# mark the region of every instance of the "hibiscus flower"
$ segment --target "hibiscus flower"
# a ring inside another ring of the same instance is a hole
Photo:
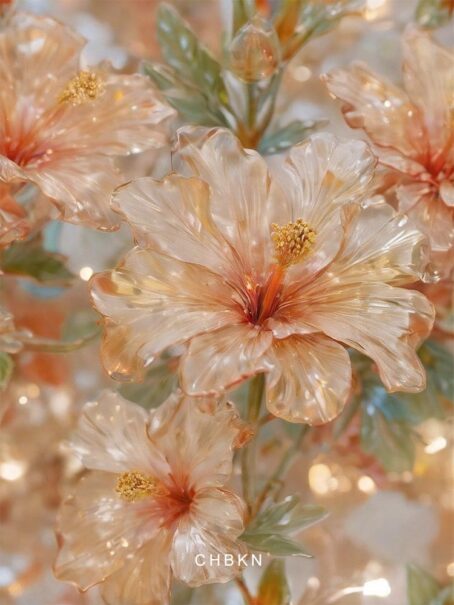
[[[398,287],[416,280],[424,262],[424,237],[380,198],[366,201],[376,161],[365,143],[358,141],[341,142],[329,134],[314,135],[309,141],[292,149],[287,159],[276,159],[271,170],[257,152],[242,149],[237,139],[227,130],[182,128],[173,161],[178,172],[159,181],[144,177],[117,190],[113,203],[130,224],[138,244],[114,271],[93,276],[92,287],[94,304],[105,317],[105,335],[101,353],[108,371],[116,378],[140,377],[145,369],[161,352],[181,342],[188,345],[179,365],[182,390],[193,395],[221,392],[256,374],[267,372],[266,403],[270,412],[293,422],[324,423],[337,416],[348,398],[351,382],[351,366],[346,346],[358,349],[376,361],[382,380],[389,390],[419,391],[425,388],[425,372],[414,350],[429,333],[433,322],[433,308],[421,293]]]
[[[94,402],[86,404],[72,446],[89,472],[82,477],[62,506],[58,521],[59,553],[55,567],[57,578],[72,582],[83,590],[102,582],[102,596],[108,604],[137,605],[165,605],[169,603],[170,582],[173,576],[192,586],[228,581],[239,573],[239,558],[246,553],[245,546],[236,539],[244,530],[245,506],[241,498],[224,486],[231,475],[233,448],[242,444],[242,424],[233,406],[206,399],[194,401],[176,393],[157,409],[148,412],[139,406],[128,402],[116,393],[106,391]],[[225,554],[231,555],[233,564],[223,564]],[[219,556],[219,564],[210,564],[211,558]]]
[[[18,13],[11,16],[0,33],[0,183],[22,184],[33,183],[59,208],[63,219],[73,222],[85,221],[96,227],[110,229],[116,226],[117,220],[109,208],[109,201],[112,190],[122,182],[114,163],[114,156],[123,156],[164,144],[163,125],[174,111],[159,102],[147,78],[139,75],[119,75],[112,72],[107,64],[92,68],[81,64],[80,54],[86,41],[70,29],[50,18]]]
[[[454,54],[435,43],[428,33],[409,28],[403,36],[403,90],[360,63],[353,64],[349,69],[335,69],[324,77],[331,93],[345,102],[343,109],[347,122],[351,127],[364,129],[373,144],[380,163],[393,170],[398,178],[396,192],[400,210],[408,214],[417,226],[429,236],[432,252],[432,272],[435,278],[448,275],[454,266],[454,121],[453,117],[454,95]]]

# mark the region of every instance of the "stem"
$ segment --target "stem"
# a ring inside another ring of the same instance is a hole
[[[255,604],[255,600],[253,596],[251,594],[249,590],[242,577],[236,577],[235,581],[243,597],[244,601],[246,605],[253,605]]]
[[[280,483],[280,478],[284,476],[290,468],[295,458],[299,451],[304,438],[310,429],[309,425],[303,425],[295,441],[287,450],[284,454],[280,462],[271,476],[267,481],[259,495],[253,508],[253,515],[257,514],[260,510],[267,498]]]
[[[255,492],[255,462],[256,456],[257,434],[254,437],[247,447],[243,448],[241,459],[242,481],[243,495],[250,513],[252,509],[252,504]],[[265,378],[264,374],[257,374],[251,381],[249,387],[247,410],[247,420],[256,430],[258,425],[258,421],[265,384]]]

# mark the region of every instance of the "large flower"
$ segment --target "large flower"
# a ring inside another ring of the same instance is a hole
[[[109,605],[164,605],[168,604],[171,575],[192,586],[231,580],[239,571],[238,556],[245,553],[245,547],[236,539],[243,532],[244,502],[234,493],[223,486],[231,475],[233,449],[242,440],[242,425],[234,408],[229,404],[219,405],[213,400],[194,401],[175,393],[157,409],[149,412],[112,392],[104,392],[97,401],[86,405],[73,444],[75,452],[90,471],[84,476],[62,506],[58,522],[60,550],[55,569],[58,578],[74,583],[84,590],[103,581],[102,594]],[[223,554],[231,554],[235,565],[223,564]],[[222,555],[219,565],[210,562],[210,556]]]
[[[432,251],[433,271],[444,276],[453,268],[454,259],[454,54],[431,40],[429,34],[411,28],[407,30],[403,38],[403,77],[405,90],[400,89],[384,78],[375,74],[362,64],[354,64],[348,69],[336,69],[324,77],[330,92],[346,102],[343,109],[347,122],[351,127],[364,129],[375,146],[375,150],[382,164],[393,169],[400,175],[397,193],[400,210],[409,214],[416,225],[429,235]]]
[[[93,296],[96,307],[105,317],[105,335],[102,352],[107,369],[117,378],[139,375],[160,352],[177,343],[189,344],[181,362],[181,385],[188,394],[203,394],[222,391],[257,373],[267,372],[267,407],[273,414],[295,422],[323,423],[338,415],[348,396],[351,382],[350,357],[341,342],[374,358],[384,382],[390,390],[418,391],[424,388],[425,375],[414,349],[430,331],[434,310],[422,294],[395,286],[415,281],[422,261],[423,236],[381,200],[364,201],[372,178],[375,161],[366,144],[359,141],[340,142],[324,133],[293,149],[286,160],[277,160],[271,171],[257,152],[242,149],[233,135],[226,130],[180,129],[174,163],[183,175],[173,174],[161,181],[143,177],[117,190],[113,205],[125,215],[140,246],[132,250],[116,270],[93,277]]]
[[[84,221],[102,228],[113,228],[117,221],[109,207],[110,194],[121,181],[112,156],[125,155],[161,145],[165,142],[161,126],[174,111],[158,102],[147,78],[139,75],[119,75],[111,73],[107,65],[94,68],[82,67],[80,56],[85,41],[68,28],[49,18],[15,13],[0,32],[0,182],[15,183],[33,182],[60,208],[63,219],[75,222]]]

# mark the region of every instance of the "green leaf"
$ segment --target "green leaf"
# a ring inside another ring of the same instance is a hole
[[[285,562],[281,560],[273,560],[268,565],[264,572],[260,581],[258,593],[258,602],[261,605],[290,605],[291,601],[291,595],[289,586],[287,581],[285,569]]]
[[[252,17],[252,12],[249,0],[231,0],[233,7],[233,15],[232,38],[238,30]]]
[[[390,419],[377,407],[371,405],[367,406],[362,411],[361,440],[362,448],[368,453],[376,457],[387,471],[402,472],[413,468],[415,456],[414,432],[409,424]]]
[[[429,574],[417,565],[407,565],[407,587],[408,605],[430,605],[433,599],[437,598],[440,592],[440,586],[436,580]]]
[[[11,273],[34,278],[40,282],[51,283],[64,283],[71,280],[75,277],[64,265],[64,257],[58,254],[49,251],[43,248],[40,238],[38,237],[27,241],[14,243],[3,252],[0,257],[0,268],[6,273]]]
[[[298,144],[318,128],[326,124],[326,120],[309,120],[305,121],[295,120],[283,127],[263,137],[260,143],[259,150],[262,154],[272,154],[280,152],[294,145]]]
[[[262,552],[266,552],[276,556],[298,555],[311,557],[299,543],[291,539],[290,535],[314,524],[326,517],[326,511],[321,507],[314,505],[303,506],[297,496],[289,496],[281,502],[271,505],[256,516],[243,533],[241,539],[254,549]]]
[[[168,64],[173,67],[181,79],[190,81],[193,85],[208,96],[216,104],[228,102],[228,94],[223,79],[220,65],[209,52],[206,48],[201,45],[196,35],[182,19],[174,8],[166,4],[161,4],[158,11],[158,39],[163,57]]]
[[[161,404],[173,391],[177,386],[178,381],[176,373],[172,369],[172,360],[163,360],[151,367],[142,383],[134,384],[125,384],[119,390],[120,394],[127,399],[136,403],[148,409],[154,408]]]
[[[416,19],[421,26],[428,28],[436,28],[448,22],[453,15],[453,9],[446,0],[420,0],[416,10]]]
[[[93,309],[84,309],[86,310],[79,311],[70,315],[63,326],[62,335],[62,340],[66,342],[72,342],[82,340],[89,341],[96,337],[101,331],[99,324],[99,316]]]
[[[0,352],[0,391],[5,390],[8,384],[13,372],[14,364],[12,357],[8,354],[4,352]]]
[[[149,62],[143,64],[143,71],[163,93],[168,102],[176,109],[185,120],[191,123],[209,126],[226,126],[227,123],[222,113],[217,107],[212,108],[207,97],[198,89],[180,79],[175,71],[170,67]]]
[[[419,354],[426,368],[428,379],[440,393],[449,400],[454,400],[454,383],[453,360],[451,352],[444,347],[439,343],[433,340],[427,340],[420,349]]]

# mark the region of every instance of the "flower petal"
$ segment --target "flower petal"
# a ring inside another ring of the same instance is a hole
[[[55,154],[52,160],[41,164],[36,167],[28,167],[22,168],[12,161],[0,156],[0,178],[6,181],[29,181],[35,183],[51,200],[61,211],[63,220],[75,223],[86,222],[93,226],[110,231],[119,227],[119,217],[110,209],[110,197],[113,191],[122,182],[111,158],[101,155],[92,155],[81,152],[76,155],[72,154]]]
[[[95,275],[92,284],[92,296],[97,309],[107,318],[102,353],[107,370],[118,379],[141,376],[145,367],[161,352],[169,346],[181,343],[198,334],[219,328],[232,322],[236,314],[227,307],[232,292],[220,277],[199,265],[185,263],[151,251],[135,249],[129,253],[121,266],[113,272]]]
[[[198,178],[188,178],[173,174],[160,181],[146,177],[135,180],[117,190],[112,199],[113,208],[124,216],[133,230],[134,235],[140,246],[156,249],[160,252],[183,261],[200,264],[213,270],[222,272],[226,265],[225,258],[230,256],[230,250],[213,223],[210,214],[210,193],[208,185]]]
[[[290,422],[307,423],[311,425],[323,424],[333,419],[341,412],[350,392],[351,382],[351,367],[348,353],[343,346],[320,334],[314,334],[309,336],[295,336],[274,342],[267,355],[268,360],[272,368],[267,377],[267,408],[273,414]]]
[[[149,416],[143,408],[126,400],[117,393],[112,391],[103,391],[96,401],[85,403],[78,427],[71,440],[73,451],[79,457],[86,468],[118,473],[134,470],[146,472],[152,470],[161,474],[168,472],[168,467],[163,461],[162,455],[158,453],[148,438],[147,431],[150,420]],[[164,471],[159,470],[164,466]]]
[[[232,472],[233,450],[243,428],[238,412],[232,404],[220,403],[214,399],[195,398],[185,397],[178,393],[170,396],[159,408],[152,411],[149,432],[149,438],[153,445],[165,458],[171,469],[171,474],[177,486],[183,487],[188,491],[200,489],[208,485],[221,486],[225,484]]]
[[[158,525],[140,514],[141,503],[131,503],[123,501],[115,492],[116,478],[114,474],[95,471],[86,475],[80,480],[74,493],[63,502],[57,521],[57,529],[60,548],[54,570],[57,577],[61,580],[72,582],[84,590],[102,581],[121,567],[130,555],[134,554],[146,541],[154,537],[158,530]]]
[[[169,556],[172,539],[171,533],[162,529],[159,534],[144,546],[119,569],[106,579],[102,586],[102,596],[107,605],[164,605],[168,605],[170,596],[170,571]]]
[[[408,158],[418,159],[427,149],[427,145],[422,118],[418,110],[412,103],[405,92],[394,85],[383,77],[376,75],[361,63],[355,63],[348,69],[336,69],[323,77],[331,93],[345,102],[343,110],[347,122],[353,128],[363,128],[374,143],[382,147],[390,147],[396,150]]]
[[[243,149],[237,138],[230,131],[223,129],[209,129],[193,127],[184,127],[179,130],[176,150],[172,158],[172,165],[181,173],[188,176],[196,176],[203,180],[210,186],[212,192],[210,208],[213,221],[238,254],[243,270],[260,276],[268,265],[272,254],[270,233],[273,213],[277,202],[275,195],[270,189],[270,180],[265,160],[256,151]]]
[[[181,519],[175,534],[172,548],[171,561],[172,569],[176,577],[191,586],[199,586],[204,584],[228,582],[240,572],[239,556],[246,553],[246,547],[236,540],[244,529],[245,507],[241,499],[230,491],[216,488],[208,488],[198,492],[191,506],[190,512],[185,518]],[[232,557],[232,565],[225,559],[226,555]]]
[[[262,356],[272,343],[272,332],[265,330],[260,330],[249,324],[237,324],[225,327],[215,331],[200,335],[192,339],[186,352],[181,361],[181,382],[183,390],[191,395],[221,392],[259,372],[266,371],[267,367]]]
[[[454,155],[452,141],[454,134],[454,126],[452,118],[452,97],[454,86],[454,54],[433,41],[428,33],[412,27],[406,30],[403,40],[404,68],[403,73],[405,86],[414,104],[421,110],[430,139],[432,152],[438,153],[443,152],[451,154],[451,158],[454,162]]]

